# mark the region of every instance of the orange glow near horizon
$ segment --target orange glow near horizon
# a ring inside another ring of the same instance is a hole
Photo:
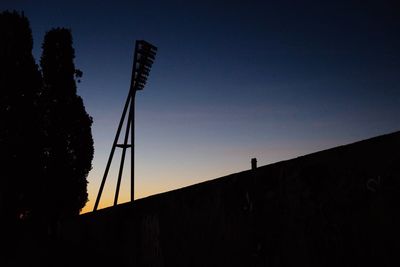
[[[135,200],[162,193],[181,188],[192,185],[203,181],[199,180],[191,180],[186,183],[179,181],[175,180],[174,184],[149,183],[141,185],[142,187],[141,189],[135,192]],[[114,201],[114,197],[115,191],[105,186],[106,189],[103,192],[99,205],[98,210],[113,206]],[[118,200],[118,204],[130,202],[130,198],[129,185],[127,182],[121,184],[126,186],[121,186],[120,193]],[[89,193],[90,198],[80,213],[81,214],[87,213],[93,211],[94,204],[98,191],[98,187],[96,191],[91,190]]]
[[[135,200],[147,197],[153,195],[177,189],[220,177],[250,169],[250,159],[255,156],[258,160],[258,166],[261,166],[303,155],[305,150],[308,153],[317,151],[344,143],[346,141],[330,140],[313,146],[306,146],[285,144],[287,146],[252,149],[245,150],[235,149],[222,150],[216,151],[221,155],[237,155],[229,159],[210,153],[206,163],[203,158],[194,157],[180,165],[167,163],[160,160],[157,166],[151,165],[138,157],[137,162],[135,188]],[[88,177],[89,182],[88,187],[89,200],[86,205],[82,210],[80,214],[92,212],[99,188],[102,175],[101,171],[105,164],[103,160],[98,160],[93,162],[93,168]],[[111,168],[103,192],[98,209],[101,209],[113,206],[117,173],[117,168]],[[130,177],[129,179],[130,167],[127,163],[121,183],[118,204],[130,202]],[[119,157],[117,156],[112,164],[119,164]],[[96,157],[106,158],[105,154],[97,154]]]

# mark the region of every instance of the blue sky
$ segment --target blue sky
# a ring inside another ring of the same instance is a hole
[[[250,168],[250,158],[257,157],[259,166],[340,145],[399,130],[400,98],[400,36],[400,14],[396,1],[266,1],[103,1],[22,1],[1,1],[0,10],[10,9],[23,10],[30,21],[34,37],[34,56],[39,61],[42,40],[46,31],[54,27],[71,27],[76,53],[75,64],[85,73],[77,91],[83,98],[88,112],[95,120],[92,128],[95,144],[95,157],[89,178],[89,200],[86,211],[92,208],[129,86],[135,39],[145,39],[159,48],[146,88],[136,94],[136,196],[141,197],[177,188]],[[109,205],[114,190],[118,159],[117,153],[107,184],[101,207]],[[125,175],[119,202],[129,201],[129,177]]]

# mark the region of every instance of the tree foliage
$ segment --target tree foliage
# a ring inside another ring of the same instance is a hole
[[[41,171],[40,126],[40,116],[38,106],[38,99],[41,89],[41,76],[32,54],[33,41],[28,19],[18,12],[6,12],[0,13],[0,123],[0,162],[1,166],[0,183],[0,208],[5,218],[15,220],[22,216],[25,211],[33,209],[37,202],[35,197],[40,186],[37,179],[42,175]]]
[[[87,201],[87,176],[91,168],[91,162],[93,158],[93,142],[91,132],[92,119],[85,110],[82,99],[77,95],[75,78],[82,76],[82,72],[76,69],[73,61],[75,56],[72,44],[72,36],[70,30],[62,28],[56,28],[46,33],[42,47],[43,51],[40,63],[43,77],[43,93],[42,98],[44,110],[44,121],[46,138],[45,145],[46,157],[45,162],[47,190],[49,194],[50,208],[57,217],[68,216],[79,213]]]
[[[17,221],[28,217],[46,224],[53,223],[60,218],[78,214],[87,201],[87,176],[90,170],[94,152],[91,132],[92,118],[87,114],[81,97],[77,95],[76,80],[82,76],[82,72],[75,68],[71,31],[60,28],[51,30],[45,35],[41,62],[41,73],[32,55],[33,39],[28,19],[22,14],[7,11],[0,13],[0,160],[1,167],[0,180],[0,211],[2,220]]]

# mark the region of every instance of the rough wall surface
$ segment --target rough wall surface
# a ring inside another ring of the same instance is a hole
[[[400,200],[400,131],[348,145],[261,167],[169,192],[87,214],[62,224],[60,236],[70,247],[85,251],[83,255],[88,264],[111,264],[115,266],[400,266],[399,248],[400,236],[399,204]]]

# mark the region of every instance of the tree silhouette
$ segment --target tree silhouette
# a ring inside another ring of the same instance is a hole
[[[87,176],[90,170],[94,151],[91,130],[92,119],[85,110],[82,99],[77,95],[75,78],[81,78],[82,72],[76,69],[73,61],[75,56],[72,44],[72,38],[70,30],[62,28],[56,28],[46,33],[42,47],[43,51],[40,63],[42,68],[43,84],[43,89],[40,106],[44,107],[43,114],[43,121],[45,132],[45,141],[44,151],[46,156],[44,162],[46,186],[47,208],[53,221],[63,217],[79,214],[79,212],[84,206],[88,199],[87,190]]]
[[[0,227],[2,242],[11,254],[6,252],[11,260],[14,246],[21,236],[19,222],[24,221],[39,204],[37,196],[41,186],[39,181],[42,176],[42,164],[41,135],[40,114],[38,106],[38,100],[41,88],[41,76],[32,54],[33,41],[28,19],[21,13],[4,11],[0,15],[0,165],[1,169],[0,178]]]
[[[82,72],[74,67],[74,50],[72,46],[72,37],[69,30],[57,28],[50,31],[45,36],[41,61],[42,73],[36,64],[32,54],[33,41],[28,19],[22,13],[5,11],[0,13],[0,197],[0,235],[5,248],[1,251],[6,253],[0,256],[2,264],[14,265],[31,263],[31,254],[53,246],[48,242],[47,230],[52,230],[59,219],[78,214],[87,201],[87,175],[90,170],[94,151],[91,131],[92,119],[86,112],[82,99],[77,94],[75,80],[81,78]],[[22,253],[27,257],[18,257]]]
[[[41,80],[40,73],[32,55],[32,36],[28,20],[25,16],[15,12],[2,12],[0,16],[0,34],[1,38],[0,47],[0,122],[0,160],[2,168],[1,181],[2,210],[15,219],[23,217],[33,204],[34,191],[37,187],[37,179],[41,174],[40,162],[41,158],[39,138],[41,131],[38,122],[40,116],[37,103],[41,87]]]

